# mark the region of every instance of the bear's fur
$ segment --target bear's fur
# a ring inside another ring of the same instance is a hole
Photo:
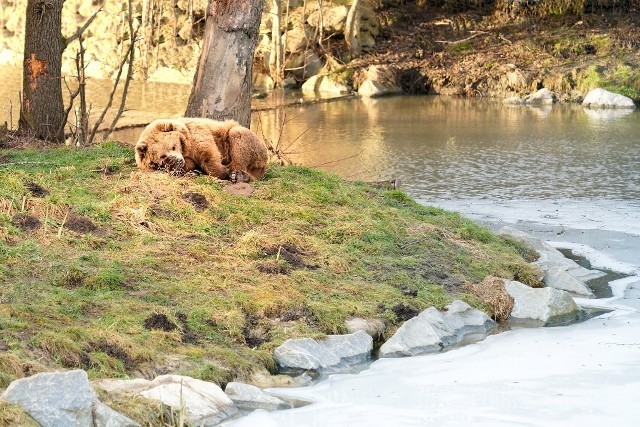
[[[142,132],[135,146],[135,159],[138,167],[144,170],[168,170],[177,174],[198,170],[215,177],[236,182],[247,182],[261,178],[265,173],[269,156],[266,147],[255,133],[232,120],[220,121],[201,118],[182,118],[178,119],[158,119],[149,124]]]

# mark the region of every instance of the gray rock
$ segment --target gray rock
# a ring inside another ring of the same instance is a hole
[[[618,94],[599,88],[590,91],[584,99],[582,103],[583,107],[596,108],[625,108],[634,109],[635,105],[632,99],[623,95]]]
[[[524,104],[537,105],[549,105],[557,102],[557,98],[554,92],[546,88],[543,88],[532,94],[525,96],[522,100]]]
[[[177,411],[184,410],[188,422],[194,425],[207,427],[216,425],[230,416],[235,414],[237,410],[233,403],[220,387],[213,383],[178,375],[162,375],[150,382],[151,387],[139,393],[143,397],[161,402]]]
[[[238,408],[245,410],[250,410],[261,409],[269,411],[292,408],[290,404],[274,396],[268,394],[256,386],[237,382],[229,382],[225,388],[225,392]]]
[[[325,35],[337,35],[342,34],[344,31],[348,10],[346,6],[324,6],[322,9],[322,21],[320,18],[320,11],[316,10],[310,14],[307,20],[307,23],[314,28],[319,26],[321,21]]]
[[[381,337],[386,329],[386,326],[384,321],[380,319],[372,319],[354,318],[350,318],[345,321],[346,327],[349,333],[353,333],[361,330],[369,334],[373,338]]]
[[[543,288],[533,288],[516,281],[509,281],[505,280],[505,289],[514,299],[514,306],[510,318],[514,323],[518,323],[527,324],[533,326],[547,326],[575,321],[579,319],[582,311],[569,294],[564,291],[547,287]]]
[[[371,65],[366,71],[364,79],[358,89],[358,93],[360,96],[373,97],[377,97],[386,95],[402,93],[402,89],[396,85],[396,79],[395,72],[389,67]]]
[[[75,370],[66,372],[49,372],[37,374],[33,376],[13,381],[2,395],[0,399],[23,408],[32,418],[42,426],[60,427],[93,426],[92,408],[94,393],[87,378],[86,372],[82,370]]]
[[[307,80],[302,86],[302,91],[305,93],[317,93],[315,92],[334,94],[346,94],[350,93],[350,89],[345,85],[332,80],[329,76],[314,75]]]
[[[122,380],[116,379],[103,380],[95,382],[94,385],[110,393],[137,394],[151,400],[159,401],[177,411],[183,411],[189,423],[200,426],[212,426],[237,413],[237,409],[225,393],[214,383],[198,380],[190,377],[177,375],[161,375],[151,381],[143,379]]]
[[[604,276],[606,273],[596,270],[587,269],[581,266],[574,261],[565,257],[560,251],[542,240],[512,227],[506,226],[499,231],[500,235],[513,237],[526,243],[539,253],[540,257],[533,264],[539,267],[542,271],[546,273],[553,269],[562,269],[586,286],[584,282],[595,278]]]
[[[93,419],[95,427],[139,427],[140,425],[136,422],[112,409],[108,406],[96,399],[93,401]]]
[[[461,301],[457,300],[448,306],[446,312],[441,312],[433,307],[425,310],[415,317],[405,322],[388,341],[380,347],[379,357],[396,357],[411,356],[424,353],[437,352],[449,346],[459,344],[466,341],[482,339],[498,325],[485,314]]]
[[[565,291],[581,297],[593,298],[594,296],[592,291],[582,282],[567,272],[562,265],[548,269],[543,278],[543,282],[549,287]]]
[[[99,401],[88,380],[86,372],[82,370],[74,370],[63,372],[49,372],[37,374],[30,377],[13,381],[2,395],[0,400],[20,406],[39,424],[44,427],[95,427],[128,427],[139,426],[136,422],[118,413]]]
[[[274,351],[274,356],[278,365],[283,372],[311,371],[322,372],[335,372],[365,361],[370,357],[373,346],[373,339],[365,331],[358,331],[352,334],[344,335],[331,335],[321,340],[317,340],[309,338],[297,339],[290,339],[286,341]]]

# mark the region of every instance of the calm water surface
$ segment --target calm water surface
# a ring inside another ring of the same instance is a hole
[[[559,105],[544,108],[508,107],[496,101],[484,101],[435,97],[395,97],[376,100],[350,100],[288,110],[283,140],[290,141],[308,129],[292,149],[301,152],[293,158],[306,165],[320,165],[350,179],[375,180],[400,177],[403,186],[412,196],[424,199],[472,198],[477,199],[605,199],[638,200],[640,195],[640,112],[588,111],[579,106]]]

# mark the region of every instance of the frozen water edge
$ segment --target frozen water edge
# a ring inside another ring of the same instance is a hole
[[[257,411],[229,425],[238,426],[509,426],[600,426],[607,423],[618,426],[635,426],[640,415],[640,360],[640,313],[624,297],[624,290],[640,278],[640,204],[629,202],[494,202],[476,201],[446,201],[435,204],[446,209],[458,211],[495,229],[508,224],[548,241],[557,247],[570,248],[590,260],[594,268],[604,268],[636,275],[610,283],[614,294],[612,298],[596,300],[577,300],[579,304],[609,308],[613,311],[582,323],[564,327],[519,329],[488,337],[484,341],[444,353],[407,358],[377,360],[367,370],[355,375],[335,375],[313,387],[293,389],[275,389],[271,391],[283,396],[312,400],[317,403],[302,408],[276,412]]]

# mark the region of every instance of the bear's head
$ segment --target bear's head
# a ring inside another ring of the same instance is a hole
[[[181,122],[174,120],[156,120],[148,125],[142,133],[135,147],[135,159],[139,168],[147,170],[167,170],[173,172],[179,172],[183,171],[185,161],[183,156],[184,146],[190,134],[186,126]]]

